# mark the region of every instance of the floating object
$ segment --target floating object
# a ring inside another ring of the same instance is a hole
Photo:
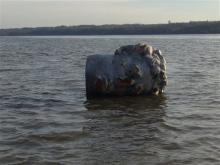
[[[160,50],[156,49],[149,45],[145,44],[139,44],[135,45],[129,45],[121,47],[115,51],[114,55],[92,55],[87,58],[86,67],[86,90],[87,98],[95,97],[100,96],[123,96],[128,95],[132,96],[139,95],[157,95],[163,93],[164,89],[167,84],[166,67],[166,62]]]

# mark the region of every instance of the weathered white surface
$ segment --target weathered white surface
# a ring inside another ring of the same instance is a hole
[[[114,55],[93,55],[88,57],[86,65],[86,85],[87,97],[99,96],[108,95],[118,96],[127,95],[141,95],[156,94],[163,93],[165,87],[167,83],[166,70],[166,62],[162,55],[160,50],[155,49],[152,47],[145,44],[139,44],[133,45],[124,46],[116,50]]]

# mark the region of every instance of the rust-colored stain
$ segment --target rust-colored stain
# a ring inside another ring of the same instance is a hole
[[[102,92],[104,90],[105,86],[105,83],[100,79],[98,77],[95,83],[95,87],[97,91]]]
[[[123,79],[118,79],[117,82],[117,86],[119,87],[126,88],[132,85],[133,81],[130,79],[125,79],[121,80]]]

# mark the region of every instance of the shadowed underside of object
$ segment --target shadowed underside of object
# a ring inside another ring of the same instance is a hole
[[[115,51],[114,55],[92,55],[87,58],[86,67],[86,93],[88,98],[100,96],[109,96],[140,95],[147,95],[151,94],[158,95],[159,93],[163,93],[165,87],[167,83],[166,68],[166,63],[164,58],[161,54],[161,51],[150,46],[145,44],[138,44],[136,45],[129,45],[121,47]]]

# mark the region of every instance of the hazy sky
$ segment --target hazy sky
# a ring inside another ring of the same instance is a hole
[[[0,28],[26,27],[49,26],[69,25],[90,24],[113,24],[136,23],[150,24],[153,23],[167,23],[168,19],[174,22],[178,22],[182,21],[187,22],[191,20],[220,20],[220,0],[0,0]]]

